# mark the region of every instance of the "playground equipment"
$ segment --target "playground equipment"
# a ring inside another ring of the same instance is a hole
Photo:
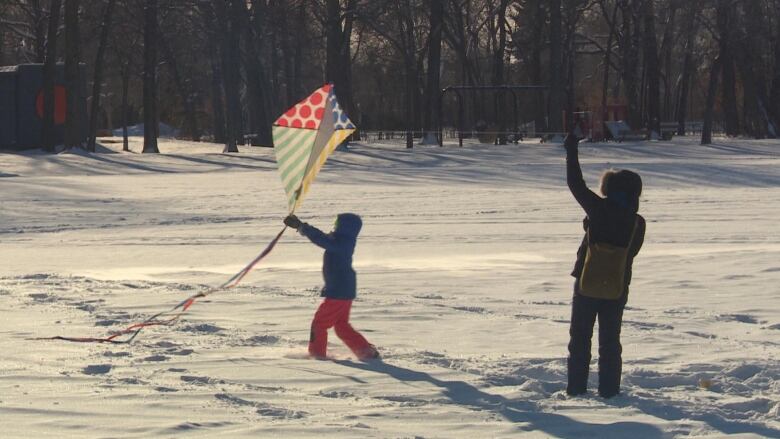
[[[458,107],[458,118],[457,127],[459,146],[463,145],[464,134],[473,132],[465,127],[464,102],[464,92],[492,92],[497,103],[508,93],[512,96],[513,117],[512,122],[512,130],[508,131],[505,126],[506,120],[501,109],[496,109],[497,117],[499,126],[492,130],[489,124],[485,123],[484,129],[477,130],[484,139],[491,138],[500,143],[505,143],[510,136],[513,141],[524,136],[520,129],[518,107],[518,92],[529,91],[540,93],[548,90],[549,86],[531,85],[510,85],[488,86],[460,86],[448,86],[442,90],[439,103],[440,110],[439,114],[443,116],[443,101],[448,92],[454,93],[457,99]],[[443,147],[443,131],[442,116],[439,120],[438,135],[439,145]],[[543,98],[541,102],[547,102]],[[480,117],[481,121],[485,119]]]

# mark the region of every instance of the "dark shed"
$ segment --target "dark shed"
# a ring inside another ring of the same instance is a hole
[[[43,64],[25,64],[17,66],[0,68],[0,149],[26,149],[42,147],[43,110]],[[66,90],[64,80],[64,63],[56,65],[55,88],[55,138],[57,143],[63,143],[66,104]],[[78,105],[78,111],[82,114],[81,121],[86,121],[87,106],[86,97],[85,66],[80,66],[82,80],[79,85],[82,98]],[[82,139],[87,137],[86,123],[81,123]]]

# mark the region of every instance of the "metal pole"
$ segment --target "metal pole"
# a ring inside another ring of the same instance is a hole
[[[459,147],[463,147],[463,121],[464,117],[463,106],[463,99],[461,95],[460,91],[456,90],[456,94],[458,98],[458,110],[459,114],[458,119],[458,131]]]
[[[447,92],[448,88],[444,88],[441,92],[439,96],[439,103],[438,101],[439,109],[439,115],[437,123],[438,123],[438,142],[440,147],[443,147],[443,104],[444,94]]]
[[[515,90],[513,89],[510,90],[513,96],[513,104],[514,126],[514,133],[516,137],[518,132],[519,131],[518,124],[518,108],[517,95]],[[517,140],[517,137],[514,138]]]

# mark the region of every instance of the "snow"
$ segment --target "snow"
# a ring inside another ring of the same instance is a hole
[[[365,223],[355,257],[360,292],[352,316],[354,326],[381,349],[385,361],[361,363],[332,335],[329,362],[305,358],[309,322],[319,302],[321,251],[290,231],[270,256],[235,289],[216,293],[195,304],[176,326],[148,329],[131,345],[101,345],[29,340],[48,336],[104,336],[172,306],[191,295],[224,282],[259,253],[281,228],[286,206],[271,149],[243,147],[240,154],[221,154],[222,146],[160,139],[160,155],[139,155],[141,138],[131,138],[131,153],[122,153],[117,139],[103,139],[101,153],[0,153],[0,310],[0,412],[4,437],[72,436],[85,437],[465,437],[780,437],[780,146],[777,141],[721,139],[705,148],[689,137],[671,141],[582,145],[581,154],[586,180],[595,189],[600,172],[611,166],[638,170],[646,185],[640,210],[649,222],[645,245],[635,263],[633,284],[623,324],[623,395],[612,399],[565,396],[565,363],[574,256],[582,234],[582,212],[566,189],[561,145],[528,142],[510,146],[418,147],[410,151],[395,143],[355,144],[331,157],[298,213],[305,220],[326,230],[340,211],[361,213]],[[597,384],[597,342],[594,338],[591,389]]]

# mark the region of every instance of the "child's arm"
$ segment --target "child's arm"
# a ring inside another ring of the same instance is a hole
[[[579,203],[588,214],[596,209],[601,198],[588,188],[584,180],[581,169],[578,156],[578,139],[574,136],[570,134],[566,137],[564,145],[566,149],[567,173],[567,184],[578,203]]]
[[[302,235],[308,238],[311,242],[327,251],[336,252],[346,251],[346,245],[340,242],[333,236],[325,233],[315,227],[301,221],[294,215],[290,215],[284,219],[285,225],[295,229]]]
[[[335,252],[339,252],[343,250],[342,246],[338,242],[333,236],[325,233],[317,228],[306,223],[302,223],[298,229],[300,234],[308,238],[311,242],[327,251]]]

